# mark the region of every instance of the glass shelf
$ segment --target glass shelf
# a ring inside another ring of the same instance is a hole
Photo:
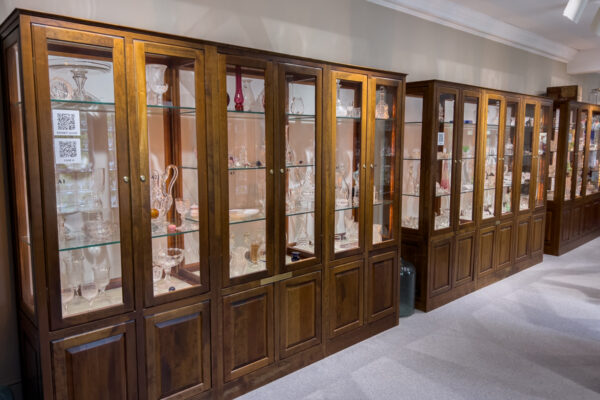
[[[353,206],[349,206],[340,208],[335,208],[335,212],[350,210],[357,209],[359,208],[359,205],[351,205]]]
[[[96,240],[85,237],[69,240],[59,241],[59,252],[68,251],[97,247],[107,246],[121,243],[120,242],[120,232],[116,231],[113,235],[105,239],[98,239]]]
[[[421,161],[421,158],[403,158],[404,161]]]
[[[336,116],[336,119],[341,120],[359,120],[363,117],[357,117],[341,116]]]
[[[301,215],[311,214],[315,212],[314,210],[304,210],[300,211],[296,211],[288,213],[285,214],[286,217],[292,216]]]
[[[295,164],[293,165],[286,165],[286,168],[301,168],[314,167],[317,165],[313,164]]]
[[[147,105],[147,112],[151,114],[161,114],[166,111],[170,111],[177,112],[183,115],[195,115],[196,109],[193,107],[176,106],[170,105]]]
[[[393,121],[396,119],[392,118],[375,118],[376,121]]]
[[[238,119],[257,120],[261,120],[265,118],[265,113],[263,112],[251,111],[241,111],[229,110],[227,111],[228,115],[228,119]]]
[[[452,157],[451,156],[449,157],[436,158],[437,161],[445,161],[452,160]]]
[[[464,157],[463,155],[462,160],[474,160],[475,158],[474,156],[466,157]]]
[[[76,105],[87,105],[108,106],[113,106],[116,104],[113,102],[91,101],[79,100],[55,99],[50,99],[51,103],[60,103]]]
[[[436,192],[435,197],[446,197],[451,195],[451,193],[448,193],[438,194]]]
[[[197,226],[195,227],[186,227],[186,229],[182,230],[178,230],[175,232],[166,232],[164,227],[160,232],[153,232],[152,234],[152,238],[172,237],[191,233],[195,233],[199,232],[199,230]],[[188,217],[185,219],[189,221]]]
[[[421,196],[419,195],[413,194],[409,194],[403,193],[402,196],[410,197],[414,197],[418,198]]]
[[[409,125],[418,124],[422,124],[422,122],[420,121],[407,121],[406,120],[405,125],[407,124]]]
[[[289,121],[307,121],[314,122],[315,118],[316,118],[314,114],[296,114],[286,113],[286,117],[287,117]]]
[[[390,200],[385,200],[385,201],[373,203],[373,206],[381,206],[388,205],[394,203]]]
[[[231,221],[230,220],[229,225],[234,225],[246,223],[261,221],[265,221],[267,219],[264,217],[256,217],[258,218],[254,218],[243,220]]]
[[[252,170],[264,170],[267,168],[263,166],[252,166],[250,167],[236,167],[228,168],[228,171],[235,171]]]

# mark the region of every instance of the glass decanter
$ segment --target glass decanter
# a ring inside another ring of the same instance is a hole
[[[389,117],[389,109],[388,105],[385,100],[385,90],[383,86],[378,90],[378,96],[377,94],[378,99],[375,110],[376,118],[384,119],[388,119]]]
[[[336,110],[336,116],[339,117],[343,117],[347,116],[347,107],[344,106],[341,99],[340,95],[341,89],[341,83],[338,79],[337,81]]]
[[[252,79],[242,79],[242,90],[244,98],[244,111],[258,111],[256,104],[256,99],[253,92],[252,87]]]

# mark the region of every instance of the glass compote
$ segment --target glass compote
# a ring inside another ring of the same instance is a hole
[[[175,202],[176,209],[180,216],[181,221],[181,225],[176,229],[180,230],[184,230],[187,225],[186,218],[186,216],[190,209],[191,205],[191,203],[189,199],[177,198]]]
[[[168,248],[164,249],[161,249],[158,254],[165,273],[165,280],[168,282],[172,281],[170,277],[172,268],[177,266],[183,261],[184,255],[184,251],[179,248]]]

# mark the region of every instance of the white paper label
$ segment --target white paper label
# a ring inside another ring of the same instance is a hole
[[[80,115],[78,110],[52,110],[53,120],[53,131],[55,136],[80,136]]]
[[[443,132],[438,132],[437,145],[439,146],[443,146],[445,143],[445,133]]]
[[[79,138],[75,139],[67,138],[55,138],[54,141],[55,164],[76,164],[81,163],[81,142]]]

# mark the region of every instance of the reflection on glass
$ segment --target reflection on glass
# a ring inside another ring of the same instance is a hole
[[[436,147],[437,151],[434,169],[435,185],[435,190],[433,202],[434,222],[434,229],[438,230],[450,227],[450,223],[452,172],[452,156],[454,125],[454,112],[456,99],[454,94],[441,94],[439,99],[438,108],[438,131],[436,139]]]
[[[502,189],[502,214],[510,214],[513,210],[512,198],[513,192],[513,187],[514,153],[514,147],[516,139],[516,126],[518,103],[514,102],[508,102],[506,106],[506,116],[504,132],[504,146],[502,160],[502,174],[503,178]]]
[[[396,210],[393,204],[396,187],[395,186],[396,173],[395,166],[396,120],[397,98],[397,88],[393,86],[386,86],[382,85],[377,87],[378,98],[375,113],[374,158],[373,171],[373,210],[372,243],[374,244],[393,239],[393,221]]]
[[[572,195],[572,184],[573,168],[575,164],[575,150],[576,128],[577,125],[576,120],[576,114],[575,110],[570,110],[569,115],[569,126],[567,146],[567,156],[565,168],[565,185],[564,200],[571,200],[573,196]]]
[[[588,114],[587,110],[582,110],[580,113],[580,129],[578,134],[577,145],[576,158],[577,162],[576,175],[576,179],[575,196],[578,198],[583,195],[583,176],[585,160],[585,143],[587,134],[588,120]]]
[[[336,104],[335,161],[335,184],[334,251],[339,252],[360,247],[359,246],[360,185],[361,141],[361,114],[362,88],[361,83],[342,80],[337,80]]]
[[[588,156],[588,170],[586,194],[593,194],[598,192],[600,185],[599,166],[600,138],[600,112],[593,112],[592,117],[592,127],[590,136],[590,140]]]
[[[488,102],[488,107],[485,155],[486,155],[484,167],[484,184],[482,210],[482,219],[493,218],[495,214],[495,202],[497,175],[498,155],[499,131],[499,124],[501,109],[501,103],[499,100],[491,99]]]
[[[524,136],[523,143],[522,168],[521,173],[520,202],[519,210],[526,210],[530,208],[530,183],[532,167],[533,153],[533,133],[535,118],[535,104],[526,104],[525,111]]]
[[[423,109],[423,100],[422,96],[407,95],[405,101],[405,121],[403,151],[402,203],[402,227],[406,228],[415,229],[419,229],[419,209],[421,158],[422,121]]]
[[[266,234],[266,161],[265,122],[264,106],[265,70],[232,65],[227,65],[226,70],[227,93],[230,100],[227,106],[228,112],[228,135],[227,139],[228,147],[229,209],[230,263],[229,267],[230,277],[233,278],[263,271],[267,269]],[[259,93],[258,99],[250,97],[250,93]]]
[[[459,222],[461,224],[473,221],[473,209],[474,187],[476,145],[478,119],[477,121],[478,111],[479,99],[474,97],[466,97],[463,106],[463,129],[461,141],[462,147],[460,166],[461,170],[460,179],[460,199]]]
[[[149,174],[151,178],[150,202],[151,206],[152,260],[153,292],[155,297],[195,286],[201,283],[200,271],[199,200],[196,125],[195,60],[191,59],[147,53],[145,60],[149,164]]]
[[[29,200],[27,190],[28,183],[25,150],[25,145],[23,133],[23,117],[22,100],[20,88],[21,83],[19,65],[18,43],[8,47],[5,54],[6,58],[10,127],[12,158],[13,163],[12,170],[16,204],[16,224],[18,255],[18,264],[21,289],[21,299],[28,310],[33,314],[35,309],[33,275],[30,240],[30,223]]]
[[[557,152],[559,132],[560,116],[560,109],[556,108],[554,112],[553,123],[552,129],[550,133],[550,142],[548,166],[547,200],[550,201],[554,200],[555,189],[556,181],[556,176]]]
[[[84,313],[122,303],[118,182],[114,95],[113,67],[111,50],[83,45],[66,45],[62,42],[48,41],[48,57],[54,145],[54,164],[60,261],[60,280],[63,303],[63,317]],[[103,285],[103,296],[99,298],[94,293],[95,279],[106,281],[106,277],[96,278],[99,265],[105,265],[109,272],[107,285]]]
[[[551,114],[551,110],[550,106],[541,106],[541,114],[539,126],[539,138],[538,147],[537,168],[536,191],[536,198],[535,203],[536,207],[540,207],[544,205],[544,189],[545,183],[544,179],[547,160],[546,162],[547,143],[548,133],[550,128]]]
[[[286,76],[286,91],[287,95],[285,136],[286,166],[285,194],[286,216],[286,265],[315,256],[315,216],[316,184],[315,178],[316,158],[316,128],[315,123],[316,77],[289,73]]]

